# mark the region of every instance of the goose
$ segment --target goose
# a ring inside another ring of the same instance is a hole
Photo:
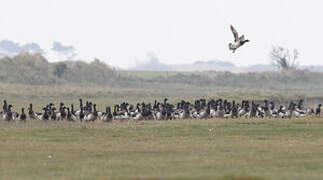
[[[198,114],[198,110],[196,106],[192,107],[190,109],[190,117],[193,118],[197,118]]]
[[[220,105],[219,111],[218,109],[216,117],[219,118],[224,118],[225,114],[225,110],[224,112],[223,107],[222,109]]]
[[[59,112],[56,113],[56,120],[58,121],[66,119],[67,113],[66,115],[65,109],[66,109],[65,105],[64,108],[62,104],[61,103]]]
[[[74,106],[75,105],[71,104],[71,114],[75,116],[77,115],[75,113],[77,112],[74,110]]]
[[[238,116],[240,117],[244,116],[248,116],[249,108],[249,102],[247,101],[242,101],[241,109],[238,110]]]
[[[47,110],[48,108],[48,113],[50,117],[50,120],[52,115],[53,115],[53,110],[52,112],[53,108],[55,108],[53,103],[49,103],[48,107]]]
[[[234,36],[234,43],[230,43],[229,46],[229,50],[232,50],[232,53],[235,53],[236,50],[243,45],[248,42],[250,42],[247,38],[246,40],[243,34],[240,38],[237,31],[231,24],[230,26],[231,30]]]
[[[306,112],[307,111],[301,110],[299,109],[297,105],[298,104],[294,104],[293,111],[292,110],[292,115],[296,117],[304,117]]]
[[[272,117],[272,113],[269,108],[268,104],[268,100],[264,100],[264,106],[263,110],[264,114],[264,117],[268,118]]]
[[[224,105],[223,104],[224,108],[224,118],[227,119],[231,117],[232,117],[232,113],[231,112],[232,108],[231,107],[231,103],[229,102],[225,99],[223,103]]]
[[[306,113],[306,115],[310,115],[314,114],[314,109],[312,108],[307,108]]]
[[[303,106],[304,100],[302,99],[300,99],[298,104],[297,107],[297,111],[302,111],[303,110]]]
[[[122,114],[124,114],[124,112],[120,110],[120,106],[118,105],[114,105],[113,114],[113,118],[114,120],[118,120],[122,119]]]
[[[232,109],[231,118],[238,118],[239,116],[238,112],[239,106],[239,104],[235,104],[235,101],[233,101]]]
[[[143,106],[142,110],[141,115],[137,115],[137,119],[139,120],[144,119],[152,119],[153,117],[151,109],[151,103],[148,103],[146,106],[144,103],[142,104]],[[142,114],[142,118],[141,116]]]
[[[137,105],[136,110],[132,113],[129,114],[133,117],[133,120],[138,121],[139,120],[143,120],[144,116],[143,118],[143,113],[141,109],[140,110],[140,105],[138,102]],[[143,102],[143,111],[145,107],[144,108],[145,104]]]
[[[81,99],[79,99],[80,105],[80,109],[75,112],[75,115],[79,118],[80,118],[80,114],[82,110],[83,112],[83,107],[84,109],[83,104],[83,100]]]
[[[284,108],[285,107],[281,105],[277,112],[278,116],[282,118],[286,117],[285,116],[285,112],[286,113]]]
[[[46,121],[49,120],[49,116],[50,118],[48,111],[49,110],[45,107],[44,109],[43,107],[44,113],[42,114],[37,115],[37,118],[40,120]]]
[[[260,118],[264,118],[265,115],[263,114],[265,114],[264,109],[264,107],[261,107],[260,104],[256,104],[256,116],[254,117]]]
[[[216,117],[219,118],[224,118],[225,112],[224,107],[222,103],[222,99],[219,99],[218,103],[219,109],[217,111]]]
[[[217,106],[215,102],[212,102],[210,108],[210,118],[215,118],[217,113]]]
[[[309,109],[304,109],[303,106],[304,100],[302,99],[300,99],[295,111],[296,111],[295,114],[296,116],[303,117],[307,115],[308,115]]]
[[[197,112],[195,108],[191,103],[188,108],[188,118],[195,118],[197,114]]]
[[[112,116],[111,111],[111,107],[106,107],[106,112],[105,113],[101,118],[102,121],[105,122],[111,122],[113,117]]]
[[[254,101],[252,101],[251,111],[249,113],[249,118],[253,118],[257,117],[257,115],[258,109],[256,108],[258,108],[256,104],[255,105]]]
[[[8,107],[7,102],[5,99],[3,102],[4,103],[3,107],[3,111],[5,114],[8,110]]]
[[[293,113],[295,109],[296,105],[296,104],[293,103],[295,102],[291,102],[288,109],[285,114],[284,117],[289,118],[291,118],[294,113]]]
[[[103,111],[97,111],[99,119],[100,118],[105,114]]]
[[[180,112],[179,117],[180,119],[184,119],[188,118],[190,113],[189,112],[189,103],[187,102],[186,104],[184,101],[183,110]]]
[[[320,103],[316,109],[315,114],[316,116],[320,116],[321,112],[321,107],[322,105]]]
[[[36,119],[36,116],[33,110],[33,104],[30,104],[28,110],[28,114],[30,119]]]
[[[83,121],[85,117],[84,111],[82,106],[79,112],[79,115],[78,116],[80,120],[80,122],[84,122]]]
[[[188,108],[184,108],[180,113],[179,115],[179,119],[185,119],[189,117],[189,112]]]
[[[56,109],[54,106],[51,110],[51,115],[50,119],[53,121],[56,121],[57,119],[57,115],[56,111],[55,113]]]
[[[177,103],[177,107],[176,108],[173,112],[172,115],[174,118],[175,119],[184,119],[185,113],[184,106],[185,102],[182,101],[182,102]]]
[[[19,115],[21,115],[17,112],[12,112],[12,117],[14,122],[16,119],[19,119]]]
[[[60,105],[60,111],[61,115],[60,113],[61,117],[62,120],[66,119],[67,114],[65,110],[67,108],[63,105],[65,104],[61,102]]]
[[[61,112],[56,112],[54,116],[55,120],[58,121],[62,120]]]
[[[158,110],[153,110],[153,116],[154,120],[162,120],[163,118],[162,112]]]
[[[301,110],[303,111],[294,110],[293,113],[294,116],[299,117],[304,117],[308,114],[305,114],[308,112]]]
[[[93,112],[90,113],[85,116],[84,120],[87,121],[92,121],[93,122],[97,119],[98,115],[96,108],[96,104],[93,104],[93,110],[94,108]]]
[[[271,116],[272,117],[277,118],[278,116],[278,112],[275,108],[275,105],[273,101],[272,102],[271,100],[269,109]]]
[[[84,110],[84,112],[86,115],[92,112],[92,102],[88,102],[87,100],[86,105],[83,110]]]
[[[229,112],[225,112],[223,117],[226,119],[230,118],[231,116],[232,118],[232,113],[228,111]]]
[[[145,119],[144,118],[143,113],[141,112],[137,113],[133,118],[133,120],[137,121]]]
[[[155,120],[163,120],[164,118],[163,111],[161,106],[158,102],[157,108],[154,108],[152,112],[153,118]]]
[[[129,108],[128,112],[129,110],[129,115],[132,117],[136,116],[137,114],[141,112],[140,105],[138,102],[135,109],[133,105],[131,108]]]
[[[69,107],[67,107],[67,116],[66,117],[67,121],[76,121],[76,116],[72,114]]]
[[[169,111],[170,108],[168,103],[167,102],[168,99],[166,98],[164,99],[164,103],[159,103],[159,101],[152,111],[152,115],[155,120],[164,120],[169,119],[169,118],[171,115]]]
[[[4,120],[9,122],[13,120],[13,114],[11,110],[12,107],[14,107],[10,104],[7,108],[6,112],[4,113],[3,118]]]
[[[27,117],[24,111],[24,108],[22,108],[21,111],[21,113],[19,117],[19,120],[23,122],[26,122]]]

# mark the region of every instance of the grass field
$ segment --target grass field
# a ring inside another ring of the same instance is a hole
[[[323,178],[323,118],[312,118],[286,119],[274,119],[252,120],[248,119],[232,120],[192,120],[125,122],[116,122],[108,124],[97,122],[84,125],[77,123],[56,122],[47,123],[43,122],[11,123],[0,122],[0,179],[10,180],[15,179],[33,180],[38,179],[87,179],[105,179],[109,178],[116,179],[194,179],[245,180],[249,179],[258,180],[311,180]]]
[[[277,180],[323,179],[323,118],[312,117],[295,119],[231,120],[192,120],[125,122],[104,123],[100,122],[90,123],[83,125],[79,123],[29,121],[25,124],[0,122],[0,180],[21,179],[62,179],[130,179],[208,179],[231,180]],[[304,98],[308,106],[313,107],[322,102],[321,94],[286,91],[280,91],[253,89],[234,89],[186,86],[170,85],[165,88],[155,84],[148,88],[93,87],[69,85],[28,85],[0,83],[0,91],[1,101],[5,99],[14,106],[13,110],[20,112],[20,107],[26,107],[33,102],[36,111],[41,113],[41,108],[50,102],[57,104],[62,101],[69,106],[72,102],[78,108],[78,98],[91,101],[97,104],[99,110],[104,110],[105,106],[126,101],[133,104],[140,102],[152,102],[156,99],[162,101],[164,97],[169,97],[171,104],[182,99],[191,100],[201,98],[225,98],[239,100],[244,99],[261,100],[265,98],[282,102],[294,99]]]
[[[49,179],[61,180],[80,179],[88,180],[97,179],[205,179],[232,180],[284,180],[323,179],[323,118],[312,118],[289,119],[191,120],[124,122],[103,123],[99,122],[83,124],[77,123],[28,121],[24,124],[0,122],[0,180],[22,179],[26,180]],[[266,99],[285,105],[291,101],[305,100],[304,107],[313,108],[323,101],[322,91],[323,85],[323,73],[311,72],[307,70],[257,73],[235,73],[214,71],[202,72],[149,72],[115,71],[98,61],[88,64],[80,62],[48,63],[45,58],[24,53],[14,58],[4,58],[0,65],[0,111],[5,99],[14,106],[13,110],[20,113],[22,106],[26,108],[33,102],[34,112],[42,112],[42,108],[51,102],[57,107],[60,102],[64,102],[67,107],[73,103],[78,110],[79,104],[78,98],[97,104],[97,109],[101,111],[107,106],[112,106],[126,101],[131,104],[160,101],[167,97],[170,103],[175,103],[181,100],[192,101],[202,98],[211,99],[221,98],[231,100],[255,100],[261,102]]]

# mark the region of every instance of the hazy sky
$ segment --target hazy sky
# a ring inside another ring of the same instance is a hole
[[[268,63],[269,59],[268,55],[272,45],[280,45],[290,48],[297,48],[300,53],[300,63],[305,65],[314,64],[323,64],[322,54],[323,30],[323,2],[318,0],[270,0],[266,1],[246,0],[242,1],[234,0],[81,0],[1,0],[0,21],[0,40],[7,39],[23,44],[33,42],[37,42],[44,50],[50,50],[53,41],[59,41],[66,45],[72,45],[78,50],[79,58],[89,60],[97,57],[109,64],[124,67],[132,67],[136,62],[148,60],[146,56],[148,52],[154,52],[162,62],[170,64],[179,63],[189,63],[199,60],[221,59],[229,61],[239,65],[247,65],[261,63]],[[228,43],[234,40],[229,27],[230,23],[252,41],[233,54],[228,50]]]

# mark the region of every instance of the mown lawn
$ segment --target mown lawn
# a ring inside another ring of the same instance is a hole
[[[300,180],[323,179],[323,118],[298,118],[300,119],[230,120],[191,120],[129,122],[104,124],[100,122],[90,123],[83,125],[79,123],[60,123],[28,122],[25,124],[0,122],[0,178],[5,180],[16,179],[32,180],[39,179],[109,179],[198,179],[245,180],[249,179],[260,180]]]

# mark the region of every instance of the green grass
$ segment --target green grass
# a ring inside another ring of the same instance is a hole
[[[154,121],[114,123],[106,124],[99,122],[82,125],[78,123],[59,123],[29,122],[25,124],[16,123],[0,123],[0,179],[105,179],[109,178],[116,179],[201,179],[240,180],[274,180],[322,179],[323,157],[323,118],[301,118],[292,120],[280,119],[250,120],[243,119],[239,120],[198,120]]]

